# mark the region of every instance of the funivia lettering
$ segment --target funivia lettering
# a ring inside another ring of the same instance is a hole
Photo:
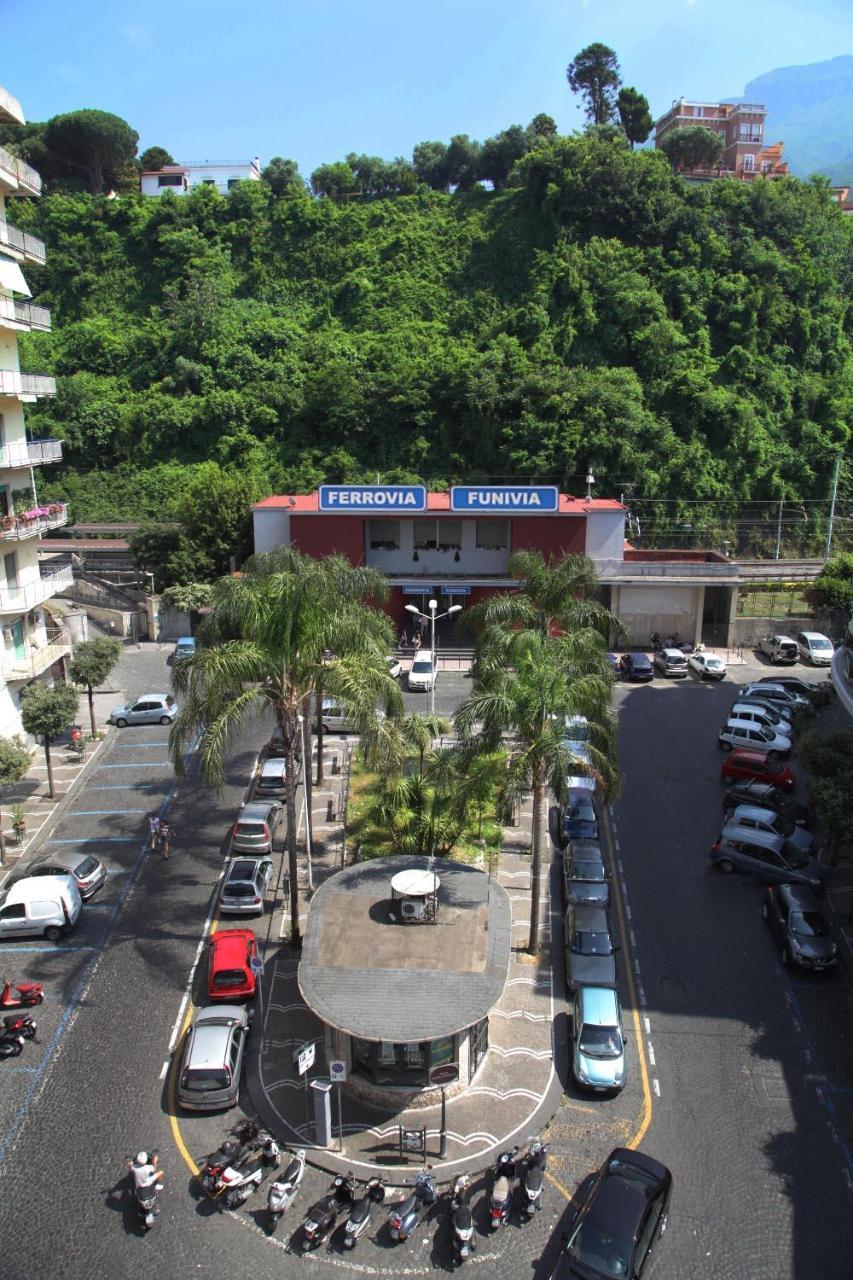
[[[469,501],[472,506],[511,507],[542,507],[541,495],[537,492],[530,490],[483,490],[473,489],[469,495]]]
[[[419,507],[417,495],[410,491],[393,489],[383,490],[331,489],[328,494],[329,504],[333,506],[368,507]]]

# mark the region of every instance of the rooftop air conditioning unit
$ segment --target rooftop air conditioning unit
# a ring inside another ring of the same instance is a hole
[[[425,912],[425,902],[421,899],[403,900],[400,904],[400,910],[403,920],[419,920],[423,919]]]

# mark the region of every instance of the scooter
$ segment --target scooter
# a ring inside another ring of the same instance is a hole
[[[253,1152],[241,1163],[234,1166],[229,1165],[222,1173],[221,1180],[225,1204],[228,1209],[235,1209],[241,1206],[281,1162],[280,1148],[274,1138],[268,1137],[261,1151],[259,1160]]]
[[[44,998],[44,986],[40,983],[15,983],[4,977],[2,992],[0,996],[0,1011],[34,1006],[42,1002]]]
[[[385,1188],[380,1178],[373,1177],[365,1185],[364,1194],[352,1204],[345,1228],[344,1246],[348,1249],[353,1249],[359,1238],[366,1231],[369,1224],[372,1205],[382,1203],[385,1197]]]
[[[428,1214],[436,1199],[436,1193],[432,1175],[427,1171],[422,1171],[416,1175],[413,1192],[405,1200],[392,1207],[388,1220],[391,1237],[393,1241],[405,1241],[411,1236],[421,1222]]]
[[[146,1234],[152,1227],[159,1212],[157,1205],[157,1198],[162,1186],[161,1182],[156,1180],[143,1187],[133,1185],[132,1191],[136,1213],[141,1227]],[[156,1152],[152,1151],[150,1156],[156,1156]]]
[[[282,1216],[296,1195],[304,1174],[306,1154],[304,1149],[299,1149],[282,1172],[278,1174],[269,1189],[267,1204],[269,1216],[267,1230],[270,1235],[274,1234]]]
[[[12,1035],[19,1034],[30,1040],[35,1040],[37,1036],[37,1025],[29,1014],[19,1014],[6,1016],[3,1021],[3,1025],[0,1029],[0,1037],[4,1038]]]
[[[0,1058],[7,1058],[20,1056],[26,1040],[22,1034],[18,1033],[0,1037]]]
[[[526,1155],[523,1178],[523,1188],[524,1196],[523,1211],[527,1220],[542,1208],[542,1195],[544,1183],[544,1174],[547,1162],[547,1146],[540,1141],[533,1141],[530,1146]]]
[[[206,1157],[198,1176],[201,1185],[207,1194],[211,1196],[218,1195],[223,1189],[221,1182],[222,1175],[226,1168],[240,1163],[252,1152],[257,1150],[262,1146],[266,1136],[254,1122],[246,1120],[237,1125],[233,1131],[236,1140],[226,1139],[217,1150]]]
[[[471,1212],[467,1199],[470,1188],[471,1178],[469,1174],[459,1174],[455,1180],[450,1198],[452,1244],[454,1264],[461,1265],[477,1248]]]
[[[497,1230],[507,1219],[516,1177],[516,1168],[515,1157],[519,1149],[517,1145],[512,1150],[501,1153],[496,1164],[490,1204],[490,1225],[492,1230]]]
[[[314,1248],[332,1232],[339,1216],[345,1208],[353,1203],[357,1182],[351,1173],[337,1175],[333,1181],[331,1193],[315,1203],[309,1208],[303,1223],[301,1247],[304,1252]]]

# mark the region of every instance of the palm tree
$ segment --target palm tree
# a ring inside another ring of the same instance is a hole
[[[386,656],[393,637],[390,620],[364,603],[367,598],[381,599],[386,589],[383,575],[367,568],[352,568],[337,556],[318,562],[288,548],[251,557],[240,575],[222,578],[214,585],[211,612],[203,628],[202,644],[193,657],[173,669],[172,683],[181,705],[170,735],[170,753],[177,774],[184,774],[184,754],[189,744],[197,740],[202,769],[207,780],[219,788],[224,784],[226,751],[233,738],[248,721],[271,709],[284,744],[292,945],[297,949],[301,943],[298,890],[296,794],[301,721],[320,682],[333,694],[361,733],[369,754],[388,732],[375,714],[378,701],[388,715],[398,716],[403,705],[400,690],[387,671]],[[323,653],[330,648],[334,656],[326,661]]]

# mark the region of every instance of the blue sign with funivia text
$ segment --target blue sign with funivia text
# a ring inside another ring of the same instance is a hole
[[[464,585],[445,585],[440,588],[442,594],[446,596],[455,596],[453,595],[465,596],[470,595],[471,591],[470,586]]]
[[[326,512],[345,513],[414,513],[426,511],[427,506],[427,493],[424,485],[321,485],[319,489],[319,510]]]
[[[559,493],[557,486],[456,486],[451,489],[451,510],[462,512],[481,512],[491,514],[538,514],[558,511]]]

